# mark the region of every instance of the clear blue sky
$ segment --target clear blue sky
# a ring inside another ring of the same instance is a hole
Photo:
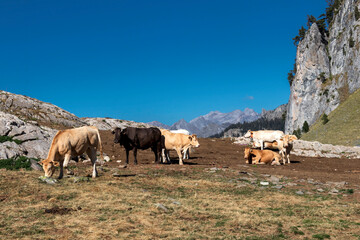
[[[302,25],[306,25],[308,15],[318,16],[325,12],[326,0],[278,1],[217,0],[166,0],[160,1],[144,0],[84,1],[0,0],[0,89],[52,103],[80,117],[110,117],[145,122],[157,120],[170,125],[183,117],[186,121],[215,110],[227,112],[248,107],[260,112],[262,108],[269,110],[287,102],[290,92],[287,75],[294,63],[296,52],[292,39]]]

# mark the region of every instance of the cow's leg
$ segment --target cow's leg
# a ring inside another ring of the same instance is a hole
[[[189,148],[186,153],[187,155],[187,159],[190,159],[190,152],[191,148]]]
[[[183,165],[183,162],[181,150],[182,149],[178,148],[176,149],[179,159],[179,165]]]
[[[290,163],[290,157],[289,159],[290,154],[288,152],[286,155],[289,165]],[[285,161],[285,160],[284,159],[284,161]]]
[[[165,153],[166,155],[166,150],[164,147],[162,150],[162,162],[165,163],[166,158]]]
[[[265,149],[264,148],[264,141],[262,140],[260,140],[261,150]]]
[[[126,149],[126,165],[129,164],[129,149]]]
[[[166,150],[165,153],[166,151],[166,156],[167,162],[171,162],[171,159],[169,154],[170,150]]]
[[[69,173],[69,172],[67,168],[69,162],[71,158],[71,155],[70,154],[66,154],[64,158],[63,168],[64,167],[66,170],[68,175]]]
[[[96,167],[97,156],[96,155],[96,149],[94,148],[88,148],[86,152],[92,163],[93,168],[92,177],[93,178],[97,177],[98,175]]]
[[[62,159],[59,163],[60,169],[60,171],[58,179],[62,179],[63,177],[63,161]]]
[[[152,148],[153,153],[154,151],[155,157],[155,162],[153,163],[158,163],[158,159],[157,146],[156,146]]]
[[[137,150],[136,146],[133,150],[134,158],[134,164],[137,165]]]
[[[284,166],[286,162],[284,150],[283,149],[281,150],[280,151],[283,163]]]

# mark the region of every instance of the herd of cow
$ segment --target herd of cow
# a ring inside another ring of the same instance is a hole
[[[183,158],[189,157],[189,150],[200,146],[196,135],[190,135],[187,130],[179,130],[171,131],[154,127],[148,128],[138,128],[128,127],[123,129],[117,128],[112,131],[114,138],[114,143],[117,143],[124,147],[126,152],[126,164],[129,164],[129,151],[132,150],[134,155],[134,164],[137,164],[137,150],[151,149],[154,153],[156,163],[163,162],[161,163],[169,162],[169,151],[174,149],[177,153],[179,158],[179,164],[183,166]],[[97,158],[96,153],[100,151],[100,157],[103,159],[102,147],[100,135],[98,129],[93,126],[85,126],[83,127],[58,131],[51,144],[47,158],[40,162],[42,164],[46,177],[50,177],[54,174],[56,165],[60,167],[59,179],[63,178],[63,168],[66,168],[71,158],[86,153],[92,162],[93,168],[92,177],[97,177],[96,162]],[[245,148],[245,158],[247,163],[254,164],[261,164],[270,163],[273,165],[280,165],[280,159],[282,158],[285,165],[285,156],[290,164],[289,155],[292,148],[292,142],[297,139],[295,135],[286,135],[281,131],[261,130],[263,131],[249,131],[243,137],[251,138],[253,142],[253,148]],[[276,149],[279,153],[269,150],[263,150],[263,148]],[[261,148],[261,150],[253,149],[255,148]]]

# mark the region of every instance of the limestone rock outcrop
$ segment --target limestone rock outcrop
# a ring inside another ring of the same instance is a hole
[[[62,127],[60,128],[78,127],[86,125],[86,123],[82,122],[80,118],[52,104],[43,102],[39,100],[22,95],[10,93],[5,91],[0,91],[0,111],[2,111],[17,116],[23,120],[30,121],[34,121],[43,125],[51,126],[55,128]]]
[[[328,37],[321,34],[315,22],[306,33],[304,38],[298,45],[296,59],[296,72],[295,77],[290,88],[290,95],[285,126],[285,131],[290,134],[295,130],[302,127],[305,120],[311,125],[325,113],[328,114],[333,110],[352,93],[360,87],[360,18],[355,14],[356,10],[360,8],[360,1],[356,0],[344,0],[342,4],[336,13],[330,25]]]
[[[52,139],[55,135],[57,131],[48,127],[40,126],[35,122],[26,122],[20,119],[16,116],[0,111],[0,137],[8,139],[0,144],[0,159],[14,158],[20,156],[25,156],[33,158],[46,158]]]

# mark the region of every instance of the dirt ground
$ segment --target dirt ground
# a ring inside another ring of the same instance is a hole
[[[199,138],[200,147],[195,150],[191,155],[190,159],[185,159],[183,167],[178,165],[178,158],[175,151],[170,152],[172,164],[154,164],[154,154],[149,150],[138,150],[138,166],[133,164],[133,155],[131,150],[129,157],[129,162],[128,169],[137,172],[144,168],[148,168],[151,164],[157,168],[180,169],[182,170],[190,168],[210,168],[214,167],[221,168],[228,168],[243,171],[253,171],[264,174],[280,175],[297,179],[311,179],[322,182],[338,182],[343,181],[347,182],[349,186],[357,186],[360,181],[360,159],[331,158],[311,157],[301,157],[293,155],[290,156],[291,164],[278,166],[262,165],[250,165],[245,163],[243,154],[245,146],[235,144],[229,139],[219,139]],[[104,152],[110,156],[110,158],[115,160],[108,164],[112,166],[121,165],[125,164],[125,149],[118,144],[113,144],[113,136],[110,131],[101,131],[101,136]],[[121,160],[121,163],[116,162],[116,160]]]

